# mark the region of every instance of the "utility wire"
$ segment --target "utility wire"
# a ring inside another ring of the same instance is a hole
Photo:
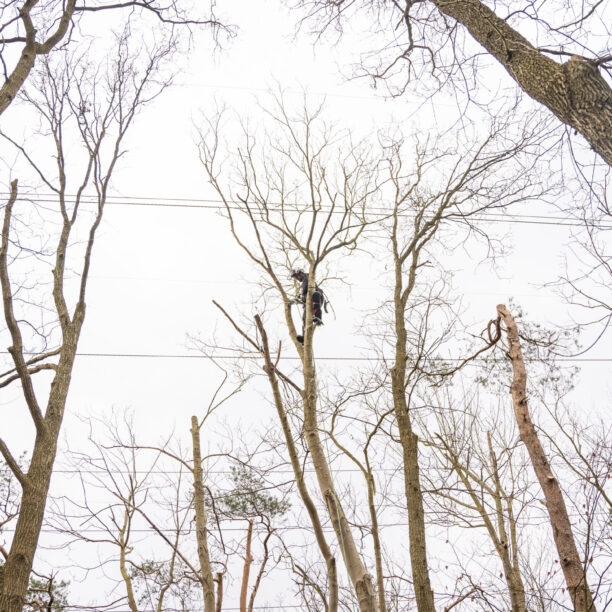
[[[129,196],[108,196],[106,206],[158,207],[165,208],[213,210],[223,211],[227,208],[221,199],[182,198],[164,198]],[[472,215],[465,215],[471,220],[498,223],[507,223],[575,227],[582,227],[586,224],[595,229],[612,229],[612,224],[600,223],[596,225],[594,221],[579,221],[566,217],[539,215],[524,215],[513,213],[506,214],[485,211]],[[43,194],[32,196],[20,196],[17,200],[41,203],[53,203],[57,200],[52,195]],[[282,205],[276,202],[270,202],[271,211],[280,212],[305,212],[304,208],[299,208],[296,204]],[[381,207],[369,207],[368,210],[385,216],[391,214],[392,210]],[[344,210],[340,208],[336,211],[332,211],[329,206],[321,206],[320,212],[334,212],[338,214],[344,214]],[[243,210],[237,201],[230,200],[230,210]],[[95,203],[94,199],[81,198],[84,203]],[[399,217],[412,217],[408,212],[402,212]],[[74,196],[68,196],[65,200],[69,203],[74,201]],[[4,198],[9,195],[0,191],[0,198]],[[310,205],[304,204],[305,208]]]
[[[259,353],[252,352],[239,355],[174,354],[170,353],[119,353],[87,352],[77,352],[76,357],[101,358],[119,358],[152,359],[221,360],[235,360],[243,358],[260,357]],[[612,362],[612,358],[582,358],[564,357],[556,359],[548,358],[531,358],[525,357],[524,361],[534,363],[540,362],[547,363],[553,361],[571,363],[607,363]],[[380,361],[393,361],[395,357],[375,356],[318,356],[316,361],[363,361],[367,362]],[[430,361],[445,363],[452,362],[461,362],[465,358],[430,358]],[[478,358],[469,363],[481,362],[490,363],[505,363],[506,359],[494,359]],[[279,359],[289,361],[300,361],[300,356],[281,355]],[[24,352],[25,355],[38,357],[39,353],[31,352]],[[0,354],[9,355],[9,351],[0,351]]]

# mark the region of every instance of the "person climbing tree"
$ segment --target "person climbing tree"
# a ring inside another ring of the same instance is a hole
[[[303,305],[303,326],[302,335],[297,336],[298,341],[303,343],[303,339],[306,319],[306,307],[309,275],[300,269],[295,269],[291,271],[291,278],[300,282],[300,289],[293,303],[299,303]],[[322,308],[324,300],[323,293],[318,286],[315,286],[312,296],[312,301],[313,323],[315,326],[323,324],[322,319]]]

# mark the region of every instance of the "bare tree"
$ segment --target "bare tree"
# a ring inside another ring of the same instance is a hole
[[[506,141],[508,125],[494,125],[489,134],[469,151],[447,159],[446,155],[436,152],[435,148],[418,147],[414,159],[414,169],[405,165],[406,156],[400,143],[388,142],[386,162],[393,205],[389,233],[393,265],[393,293],[392,310],[393,330],[388,341],[393,346],[394,363],[390,371],[392,396],[396,422],[403,451],[403,465],[410,537],[410,552],[415,593],[419,610],[434,611],[434,604],[427,561],[423,496],[420,481],[418,437],[414,427],[411,406],[412,391],[424,377],[423,367],[439,340],[431,348],[426,345],[430,312],[439,300],[434,294],[422,295],[417,291],[417,276],[431,255],[431,248],[448,223],[466,222],[469,231],[475,229],[469,218],[488,208],[503,208],[537,195],[541,191],[523,171],[521,158],[534,144],[531,132],[520,133],[515,143]],[[429,172],[432,167],[444,177],[435,188],[429,187]],[[424,304],[421,324],[417,323],[418,303]],[[409,335],[409,328],[425,331]],[[504,181],[498,178],[501,172],[505,173]]]
[[[4,374],[3,386],[17,380],[21,384],[24,401],[37,433],[27,471],[22,470],[6,444],[0,440],[0,451],[22,487],[19,517],[5,568],[6,578],[0,604],[1,611],[16,611],[22,608],[39,535],[79,338],[85,318],[86,292],[96,232],[100,225],[113,172],[123,150],[122,143],[139,109],[159,94],[168,83],[162,78],[154,82],[160,66],[171,55],[172,45],[166,45],[137,58],[130,53],[127,34],[119,40],[117,55],[104,78],[88,64],[86,55],[76,59],[65,54],[59,63],[45,61],[38,76],[37,90],[25,92],[24,97],[46,126],[55,150],[56,170],[55,178],[26,146],[2,131],[2,137],[16,147],[44,184],[53,192],[60,217],[60,228],[55,240],[51,295],[45,296],[42,309],[53,309],[61,335],[49,336],[45,329],[39,330],[27,304],[17,300],[20,290],[12,283],[9,261],[14,267],[21,243],[13,237],[11,225],[18,200],[18,180],[12,181],[10,197],[4,209],[0,271],[4,316],[12,343],[9,349],[14,365],[13,371]],[[50,391],[34,387],[32,375],[42,371],[52,372]],[[66,285],[71,265],[78,266],[78,288],[75,300]],[[84,225],[86,238],[81,252],[70,243]],[[70,129],[79,136],[81,148],[68,147]],[[42,339],[42,345],[32,358],[27,355]],[[77,195],[70,201],[68,187],[74,186]],[[93,210],[89,209],[89,192],[93,192]],[[47,349],[48,341],[58,344],[56,348]]]
[[[480,47],[499,62],[523,91],[549,109],[561,122],[583,135],[590,145],[608,164],[612,166],[612,89],[608,78],[612,68],[612,55],[609,47],[594,51],[589,49],[587,36],[591,22],[596,28],[598,20],[609,29],[609,20],[605,16],[606,3],[595,0],[577,5],[562,3],[536,5],[529,2],[496,4],[493,10],[480,0],[444,0],[375,2],[371,0],[298,0],[295,4],[306,9],[308,17],[317,19],[317,30],[334,24],[341,30],[346,20],[358,20],[367,15],[368,23],[373,23],[385,39],[384,51],[375,54],[379,68],[372,73],[378,80],[399,73],[404,90],[409,80],[420,76],[429,68],[440,85],[448,81],[465,88],[467,94],[486,67],[479,61]],[[534,31],[543,44],[532,44],[526,34]],[[478,44],[472,47],[465,39],[465,32]],[[555,58],[568,58],[563,64]],[[393,56],[385,55],[390,49]]]
[[[4,73],[4,81],[0,90],[0,116],[14,99],[28,77],[38,57],[48,55],[53,49],[68,44],[75,35],[75,28],[77,24],[81,27],[89,25],[82,22],[91,20],[88,16],[103,11],[123,12],[128,15],[138,12],[145,16],[152,15],[164,26],[170,29],[180,26],[187,28],[198,26],[207,26],[212,28],[215,36],[222,30],[227,33],[231,33],[231,29],[221,23],[216,17],[210,4],[210,14],[206,14],[206,10],[187,10],[181,0],[172,0],[168,2],[161,2],[157,0],[128,0],[107,5],[94,2],[71,0],[60,1],[22,0],[7,0],[0,5],[0,59]],[[17,59],[8,67],[15,55]]]
[[[451,520],[452,524],[466,528],[472,533],[480,527],[484,527],[499,558],[507,586],[509,606],[513,612],[523,612],[527,609],[525,588],[521,574],[520,536],[524,526],[518,521],[526,512],[532,497],[523,457],[517,448],[516,429],[507,426],[502,416],[496,415],[477,394],[453,401],[450,391],[432,402],[440,406],[435,412],[435,426],[425,430],[425,445],[432,445],[436,450],[432,457],[433,461],[424,477],[433,505],[439,507],[442,521]],[[490,599],[494,599],[492,589],[487,589]],[[491,565],[491,574],[499,566]]]
[[[268,136],[266,149],[260,152],[255,136],[246,130],[243,144],[235,158],[238,178],[227,186],[221,167],[220,122],[213,123],[208,138],[203,140],[200,148],[201,158],[211,183],[223,201],[234,239],[263,273],[269,286],[283,302],[286,326],[300,359],[303,389],[293,383],[293,388],[299,392],[304,416],[304,432],[322,496],[343,554],[348,573],[361,610],[374,610],[376,605],[372,581],[358,550],[340,499],[335,489],[334,480],[320,436],[317,383],[313,351],[314,331],[312,300],[320,273],[329,256],[340,250],[352,250],[368,224],[366,213],[368,203],[377,190],[376,177],[363,145],[345,145],[340,150],[334,142],[337,137],[321,120],[322,107],[311,111],[305,107],[299,116],[291,117],[281,98],[277,99],[275,110],[269,114],[280,130],[280,136]],[[305,261],[308,273],[308,286],[305,298],[304,329],[299,338],[291,313],[291,296],[280,275],[296,264],[297,257]],[[277,394],[273,378],[279,374],[270,353],[266,366],[276,401]],[[251,235],[243,233],[243,221]],[[297,471],[296,480],[302,477]]]
[[[133,418],[127,413],[119,417],[87,419],[84,424],[89,428],[88,445],[82,450],[70,452],[68,463],[80,479],[80,493],[53,498],[46,522],[57,531],[65,535],[68,547],[73,542],[82,542],[102,552],[98,565],[88,564],[85,569],[108,568],[117,574],[117,590],[124,593],[118,600],[126,603],[131,612],[137,612],[143,606],[151,607],[160,612],[177,600],[199,602],[197,595],[198,573],[188,557],[183,556],[181,542],[192,533],[190,527],[194,504],[184,501],[184,485],[189,486],[189,471],[175,470],[161,479],[157,476],[164,459],[163,448],[158,449],[153,457],[145,457],[145,452],[138,447]],[[143,556],[138,533],[147,526],[166,543],[158,557]],[[157,522],[152,521],[149,516],[156,516]],[[163,528],[157,527],[163,520]]]

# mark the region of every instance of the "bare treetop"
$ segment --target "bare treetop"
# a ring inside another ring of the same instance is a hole
[[[111,3],[94,0],[10,0],[0,3],[0,60],[2,64],[4,81],[0,91],[0,115],[9,106],[26,80],[38,56],[45,56],[55,48],[67,45],[76,37],[88,32],[92,20],[84,18],[86,14],[113,11],[120,11],[129,20],[134,14],[154,16],[164,27],[172,29],[181,26],[188,29],[185,34],[188,38],[192,27],[204,26],[211,28],[216,39],[221,32],[231,36],[233,30],[221,22],[214,13],[214,2],[191,4],[187,9],[187,3],[181,0],[171,0],[164,2],[157,0],[130,0]]]
[[[562,122],[584,136],[590,145],[608,164],[612,164],[612,92],[610,85],[612,54],[610,47],[610,18],[605,13],[605,3],[597,0],[578,4],[561,2],[551,3],[496,3],[493,10],[480,0],[382,1],[374,0],[300,0],[295,4],[304,9],[308,19],[313,19],[315,31],[322,32],[333,27],[342,32],[345,26],[366,17],[368,26],[382,36],[377,49],[363,49],[360,68],[375,80],[393,84],[392,91],[401,94],[416,81],[427,82],[426,88],[430,94],[449,84],[461,91],[465,98],[482,103],[487,95],[494,103],[499,96],[499,76],[487,68],[491,57],[495,58],[524,92],[548,108]]]

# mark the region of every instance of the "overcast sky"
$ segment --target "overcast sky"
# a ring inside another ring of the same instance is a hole
[[[180,437],[187,438],[190,415],[200,413],[213,391],[219,376],[205,360],[168,357],[172,355],[190,355],[188,336],[232,338],[230,331],[211,305],[213,298],[235,313],[248,314],[256,290],[257,274],[229,237],[227,222],[214,207],[219,197],[210,189],[198,158],[197,145],[201,117],[221,103],[234,108],[243,117],[261,118],[256,100],[265,100],[266,91],[281,85],[291,103],[300,104],[304,92],[315,102],[325,97],[330,118],[365,134],[398,121],[405,131],[447,128],[452,121],[453,101],[443,94],[432,104],[409,94],[399,99],[387,99],[366,80],[347,80],[360,51],[351,32],[335,46],[302,34],[295,38],[295,16],[280,10],[278,1],[235,0],[225,14],[238,28],[236,36],[215,50],[206,34],[197,34],[189,57],[181,59],[175,85],[140,115],[128,141],[129,154],[121,161],[96,245],[88,292],[87,317],[75,366],[60,448],[79,449],[83,427],[77,418],[86,414],[103,418],[114,409],[131,408],[142,441],[154,442],[174,428]],[[490,223],[490,231],[505,237],[509,253],[496,264],[478,263],[483,254],[482,244],[453,255],[454,283],[462,297],[464,316],[476,334],[495,316],[495,305],[513,298],[533,319],[563,325],[582,314],[568,308],[553,290],[542,286],[560,275],[573,227],[514,219],[514,223]],[[348,285],[332,281],[326,289],[335,309],[318,332],[316,352],[319,357],[366,356],[373,353],[357,331],[367,312],[381,302],[380,263],[382,255],[375,252],[338,263]],[[610,362],[582,362],[579,411],[605,412],[610,391]],[[222,417],[245,428],[273,420],[272,410],[257,392],[248,391],[229,407]],[[20,411],[19,388],[2,390],[1,407],[15,425],[6,435],[10,446],[28,448],[33,429]],[[512,211],[520,215],[554,214],[550,205],[535,205]],[[606,340],[589,353],[588,358],[612,357]],[[70,589],[85,599],[92,594],[91,582]],[[69,485],[60,473],[54,477],[55,494]],[[353,366],[320,361],[320,370]],[[584,332],[584,345],[593,340],[598,330]],[[286,340],[286,331],[270,329],[271,333]],[[49,543],[49,534],[43,534],[42,543]],[[237,594],[229,593],[228,606]]]

